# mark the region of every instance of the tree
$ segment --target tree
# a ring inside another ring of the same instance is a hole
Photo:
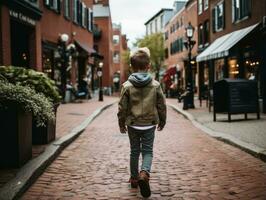
[[[151,72],[152,70],[155,74],[156,81],[157,80],[159,80],[159,73],[160,69],[162,66],[164,58],[164,41],[163,34],[161,33],[157,33],[153,34],[144,36],[144,38],[138,38],[135,44],[134,45],[138,47],[147,47],[150,49],[151,57]]]

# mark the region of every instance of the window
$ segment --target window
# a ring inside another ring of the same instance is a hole
[[[150,23],[150,34],[154,33],[153,32],[152,27],[153,29],[152,23]]]
[[[169,56],[169,53],[168,48],[165,48],[165,58],[166,60]]]
[[[88,27],[86,26],[87,22],[87,9],[85,4],[83,2],[82,5],[82,19],[81,23],[84,28]]]
[[[167,30],[165,33],[165,40],[167,40],[169,35],[169,32]]]
[[[70,18],[70,0],[64,0],[64,15],[65,17]]]
[[[90,31],[92,31],[93,27],[93,12],[91,8],[88,8],[87,11],[87,29]]]
[[[164,26],[163,21],[163,15],[161,15],[160,18],[160,24],[162,30]]]
[[[207,10],[209,6],[209,0],[204,0],[204,10]]]
[[[204,34],[204,29],[202,24],[200,24],[199,27],[199,36],[198,34],[199,38],[198,41],[199,39],[199,47],[202,47],[204,43],[204,38],[203,40]]]
[[[158,21],[159,20],[155,19],[155,33],[159,32],[158,31]]]
[[[198,0],[198,14],[200,15],[202,13],[203,9],[202,10],[203,6],[203,0]]]
[[[119,35],[113,35],[113,44],[119,44]]]
[[[251,0],[232,0],[232,21],[235,22],[244,18],[250,16],[251,12]]]
[[[208,45],[209,43],[209,35],[210,27],[209,29],[210,24],[209,26],[209,22],[207,19],[204,23],[204,25],[203,30],[204,28],[203,33],[203,39],[205,47],[207,43]]]
[[[73,21],[77,23],[78,23],[78,9],[79,5],[78,4],[78,0],[74,0],[73,15]]]
[[[118,51],[115,51],[113,55],[113,62],[115,63],[119,63],[120,61],[120,55]]]
[[[177,53],[184,51],[183,50],[183,38],[179,38],[177,39],[173,42],[170,44],[170,51],[171,55]]]
[[[61,1],[59,0],[44,0],[44,4],[49,8],[59,13],[60,13],[61,7]]]
[[[213,26],[213,32],[217,32],[223,30],[225,25],[225,12],[224,8],[225,4],[224,2],[220,2],[222,3],[217,4],[212,11],[212,16],[213,22],[212,20],[213,24],[212,24]]]

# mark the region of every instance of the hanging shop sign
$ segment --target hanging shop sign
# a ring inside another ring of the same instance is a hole
[[[10,10],[9,12],[11,17],[15,18],[20,21],[28,24],[34,26],[36,25],[36,21],[31,18],[27,16],[26,16],[20,12],[14,11],[15,10]]]

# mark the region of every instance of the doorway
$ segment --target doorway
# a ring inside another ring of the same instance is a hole
[[[23,24],[16,21],[12,19],[10,22],[11,26],[11,62],[13,66],[18,66],[28,68],[30,67],[30,59],[32,59],[30,56],[30,37],[33,32],[34,29],[29,26]]]

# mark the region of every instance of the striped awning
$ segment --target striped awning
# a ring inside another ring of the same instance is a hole
[[[205,61],[213,59],[216,59],[228,56],[229,54],[229,50],[234,46],[242,39],[258,26],[259,22],[258,24],[253,25],[246,28],[235,31],[225,35],[217,39],[207,48],[200,54],[197,56],[196,61],[199,62]]]

